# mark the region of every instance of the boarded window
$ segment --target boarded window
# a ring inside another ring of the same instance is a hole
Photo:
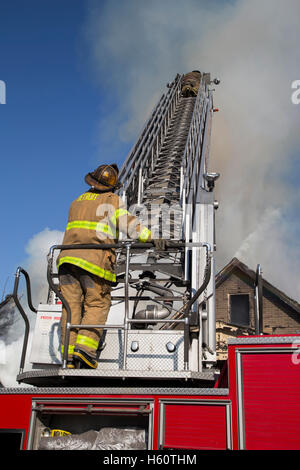
[[[249,294],[238,294],[236,295],[230,295],[230,319],[232,324],[243,326],[250,326],[249,298]]]

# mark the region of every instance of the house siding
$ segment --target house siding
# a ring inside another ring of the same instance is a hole
[[[237,267],[235,267],[228,275],[224,276],[221,281],[217,279],[216,288],[216,311],[217,333],[216,337],[217,341],[217,358],[222,360],[227,358],[227,340],[232,337],[244,335],[255,334],[255,287],[253,278]],[[263,332],[266,334],[300,334],[300,313],[295,310],[272,292],[263,287]],[[236,295],[239,294],[249,294],[250,322],[249,328],[240,327],[232,324],[230,316],[230,295]]]

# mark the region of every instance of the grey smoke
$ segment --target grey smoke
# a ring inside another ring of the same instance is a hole
[[[3,302],[1,302],[0,307],[0,340],[5,341],[12,326],[15,323],[16,319],[15,303],[14,302],[10,295],[7,295]],[[12,340],[13,341],[14,340],[10,338],[10,340]]]
[[[0,383],[7,387],[17,385],[16,379],[19,369],[25,329],[24,322],[12,299],[9,299],[7,303],[3,302],[0,311]],[[47,228],[30,238],[26,246],[26,250],[27,256],[22,266],[29,274],[31,282],[33,304],[36,308],[39,303],[47,303],[48,286],[46,274],[47,264],[47,254],[51,246],[62,243],[63,233],[57,230],[51,230]],[[34,330],[36,315],[28,308],[25,282],[21,275],[19,287],[19,299],[28,317],[30,324],[30,332],[26,357],[25,370],[29,368],[32,335]]]
[[[299,78],[300,48],[300,30],[298,25],[300,16],[300,3],[296,0],[260,0],[214,1],[188,0],[175,2],[171,0],[143,2],[136,0],[121,1],[115,0],[101,4],[91,1],[85,30],[90,50],[94,76],[113,107],[104,106],[99,125],[99,146],[107,159],[117,150],[108,144],[112,140],[125,141],[134,141],[154,104],[165,88],[165,84],[173,79],[177,72],[184,73],[196,68],[221,78],[221,83],[215,90],[215,106],[221,109],[214,116],[210,170],[221,172],[221,177],[217,184],[216,195],[220,205],[217,215],[217,265],[220,270],[233,256],[237,256],[254,270],[260,262],[265,277],[293,298],[300,299],[299,275],[300,248],[299,241],[300,226],[297,215],[299,211],[299,175],[298,150],[300,146],[299,127],[300,108],[291,103],[292,81]]]

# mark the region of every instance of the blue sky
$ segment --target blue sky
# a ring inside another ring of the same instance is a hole
[[[97,136],[99,119],[101,115],[101,99],[105,103],[98,86],[93,80],[83,28],[87,12],[87,3],[83,0],[61,1],[14,0],[0,3],[0,79],[6,83],[6,103],[0,106],[1,179],[0,192],[2,221],[1,228],[0,299],[8,275],[12,279],[17,266],[26,260],[25,247],[31,237],[45,228],[64,230],[69,205],[79,192],[83,192],[87,187],[83,180],[84,175],[103,161],[106,157],[100,154]],[[125,155],[120,152],[118,164],[123,161],[128,147],[124,145]]]

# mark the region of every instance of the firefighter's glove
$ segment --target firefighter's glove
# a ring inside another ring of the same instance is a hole
[[[155,239],[154,241],[153,239],[154,246],[157,251],[164,251],[166,248],[166,241],[163,239]]]

